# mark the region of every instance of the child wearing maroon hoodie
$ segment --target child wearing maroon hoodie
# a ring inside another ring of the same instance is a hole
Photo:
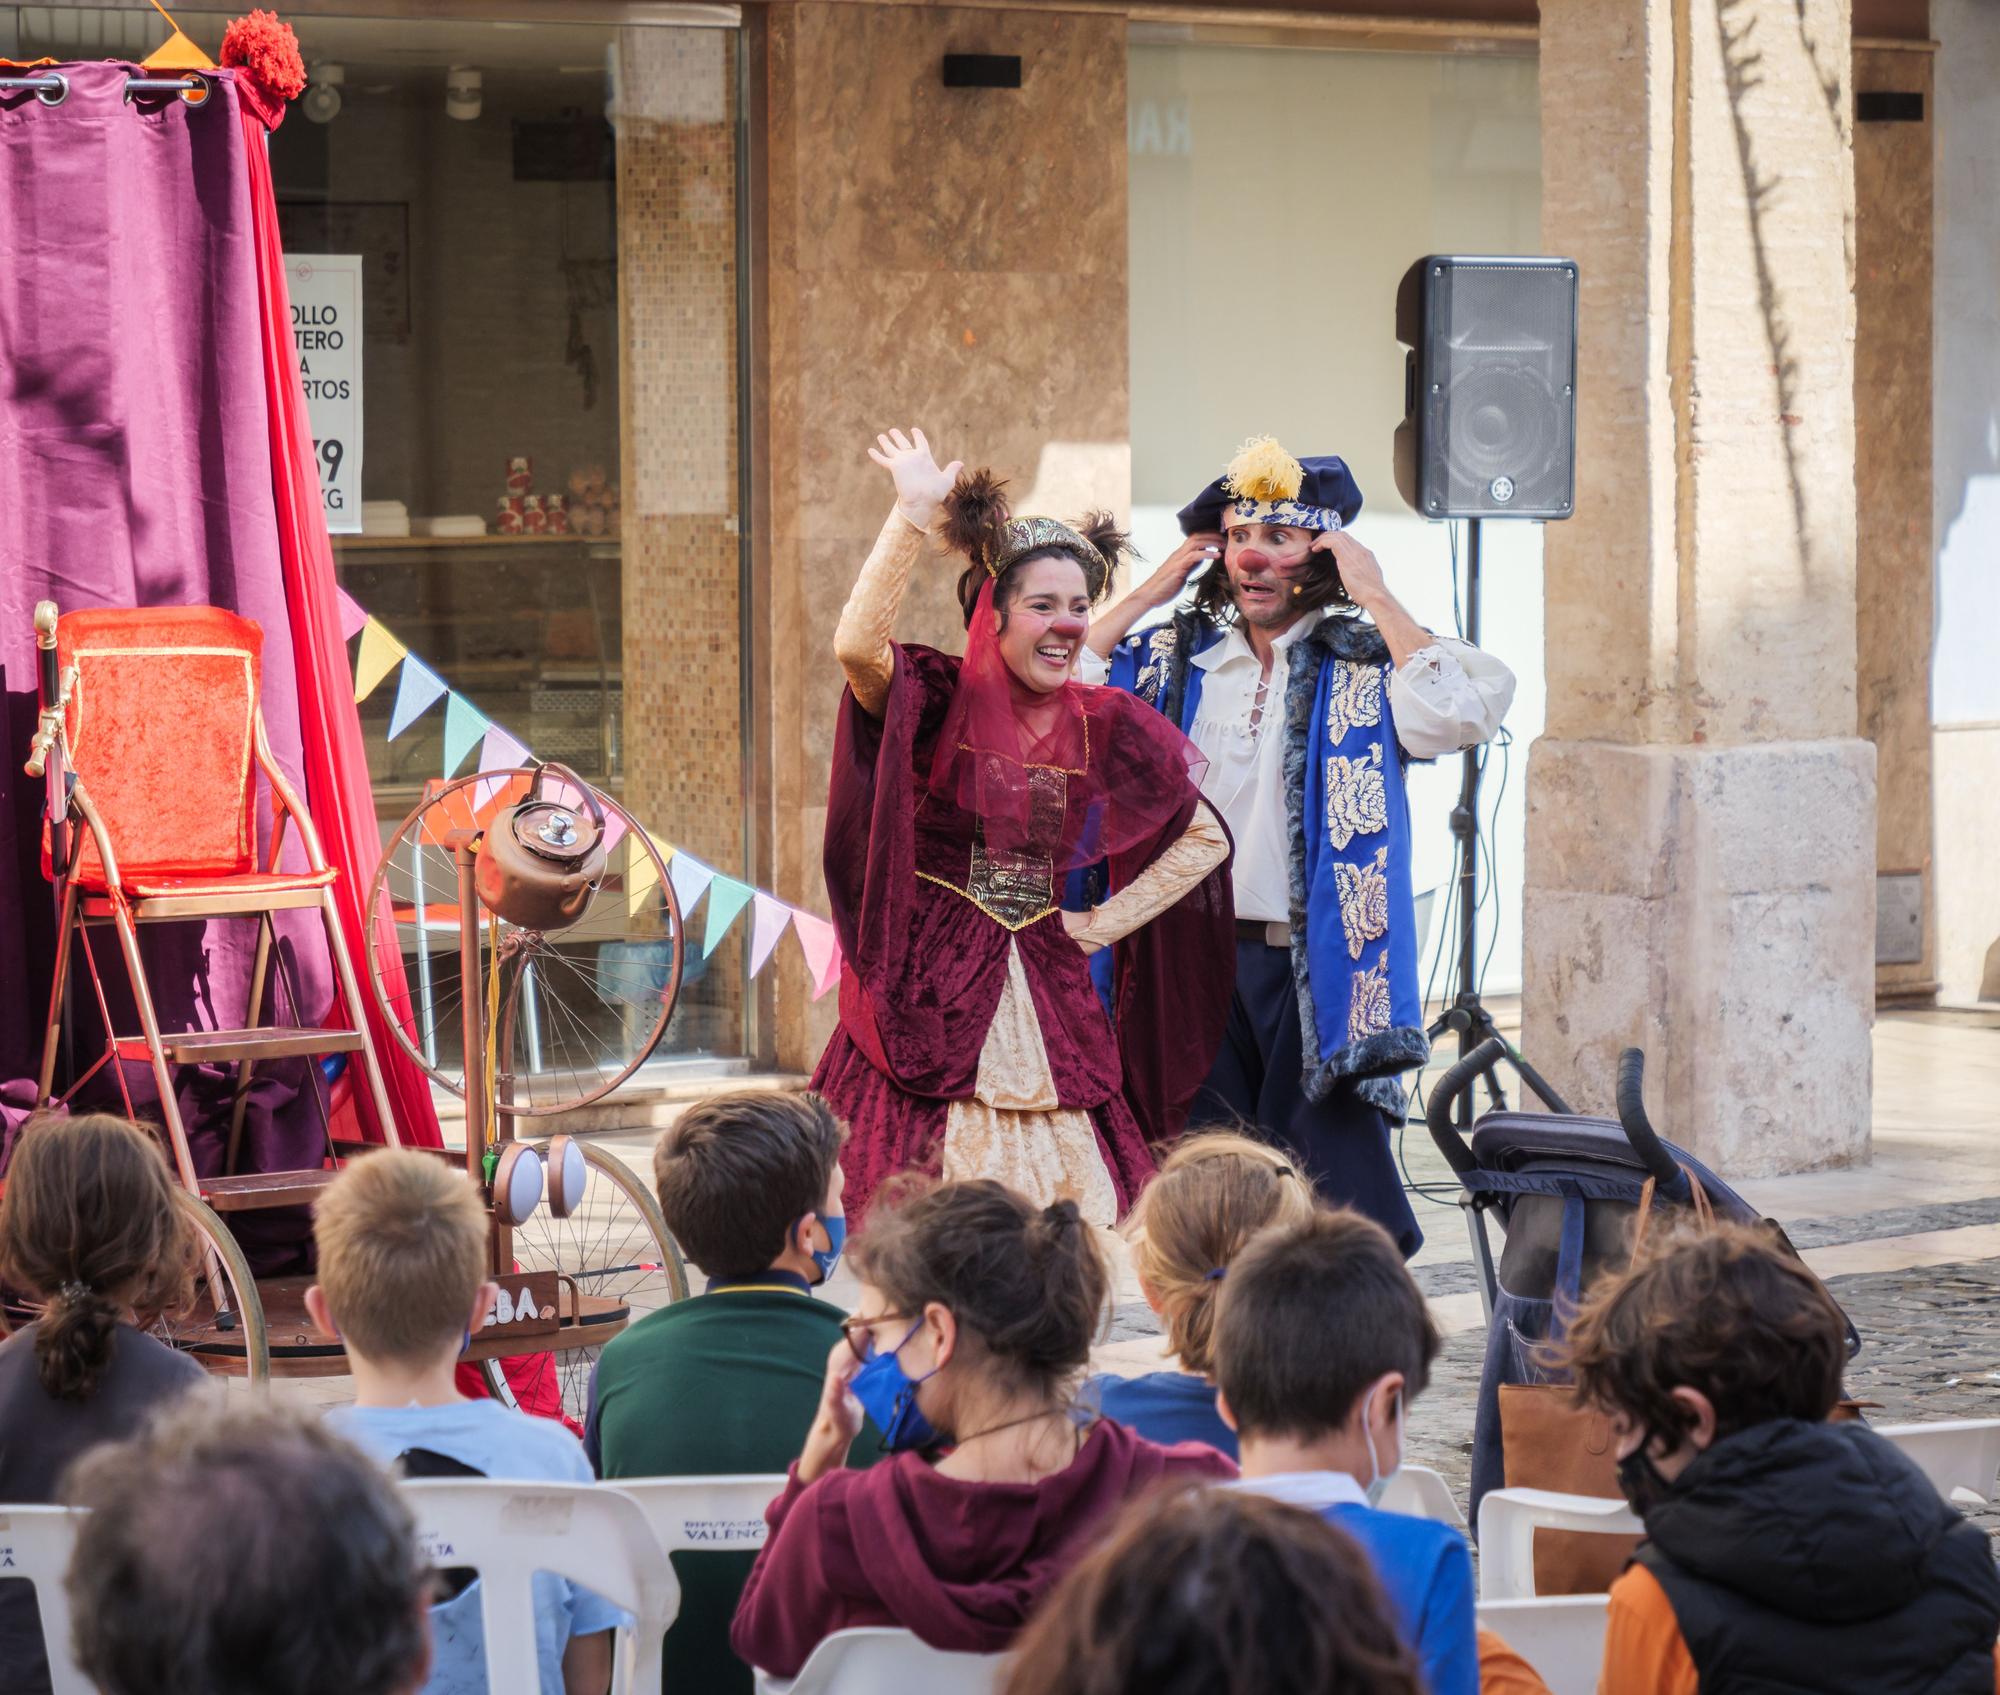
[[[1042,1597],[1085,1550],[1108,1514],[1164,1476],[1233,1477],[1234,1465],[1204,1444],[1158,1446],[1109,1419],[1079,1419],[1072,1398],[1110,1289],[1102,1247],[1068,1199],[1041,1209],[994,1181],[893,1185],[877,1200],[849,1254],[862,1284],[843,1342],[832,1350],[819,1412],[784,1490],[767,1511],[770,1534],[745,1587],[731,1633],[736,1654],[776,1677],[794,1677],[824,1637],[853,1626],[899,1626],[942,1651],[1002,1652]],[[872,1418],[893,1458],[864,1471],[843,1463],[865,1416]]]

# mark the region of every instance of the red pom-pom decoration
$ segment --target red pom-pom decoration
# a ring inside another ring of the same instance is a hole
[[[220,64],[240,69],[267,106],[280,109],[304,90],[307,80],[305,66],[294,30],[268,10],[256,9],[228,25],[221,44]]]

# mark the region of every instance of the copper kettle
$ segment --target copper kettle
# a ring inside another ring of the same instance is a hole
[[[519,803],[496,813],[483,833],[477,853],[474,883],[481,903],[505,921],[525,929],[554,932],[581,920],[605,871],[605,820],[601,803],[592,788],[564,765],[538,764],[527,794]],[[581,796],[588,815],[582,815],[571,801],[544,794],[544,782],[551,771],[564,780],[573,793]]]

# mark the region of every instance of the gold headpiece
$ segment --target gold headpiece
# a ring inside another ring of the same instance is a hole
[[[1019,559],[1037,552],[1060,551],[1073,556],[1083,568],[1094,592],[1108,578],[1110,567],[1103,554],[1086,538],[1059,520],[1047,517],[1008,520],[1002,531],[1000,544],[987,566],[989,575],[996,578]]]

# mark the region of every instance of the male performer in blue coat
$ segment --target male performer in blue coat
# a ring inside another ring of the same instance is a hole
[[[1389,1135],[1404,1114],[1405,1073],[1427,1058],[1415,932],[1404,766],[1490,739],[1512,699],[1515,679],[1503,664],[1466,643],[1433,637],[1388,591],[1375,555],[1347,532],[1362,496],[1339,457],[1294,460],[1274,440],[1259,438],[1177,516],[1186,540],[1156,571],[1092,626],[1083,663],[1083,680],[1128,688],[1178,722],[1209,760],[1203,788],[1234,836],[1233,886],[1238,929],[1236,990],[1224,1043],[1189,1123],[1248,1121],[1295,1155],[1327,1198],[1351,1204],[1385,1225],[1408,1257],[1423,1240],[1399,1177]],[[1204,564],[1191,604],[1136,634],[1134,624],[1174,602]]]

